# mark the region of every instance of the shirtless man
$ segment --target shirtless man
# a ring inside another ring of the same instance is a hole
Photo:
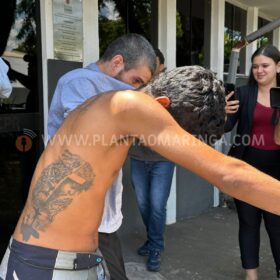
[[[145,38],[138,34],[133,34],[129,33],[119,37],[109,44],[103,55],[96,63],[92,63],[84,68],[79,68],[69,72],[64,75],[59,79],[51,104],[48,116],[48,134],[52,138],[62,124],[67,115],[78,106],[89,98],[104,92],[115,90],[125,90],[138,88],[146,84],[152,77],[156,69],[156,57],[155,52],[150,44]],[[112,280],[128,280],[126,274],[121,245],[117,232],[121,225],[123,217],[122,212],[122,195],[123,191],[122,178],[122,173],[120,170],[119,174],[106,194],[103,215],[98,231],[99,248],[105,260]],[[101,118],[92,121],[102,122]]]
[[[12,240],[1,265],[3,279],[39,280],[57,279],[61,280],[80,279],[110,279],[101,277],[101,259],[96,251],[98,247],[98,227],[102,216],[105,194],[125,160],[128,150],[136,137],[166,158],[199,175],[228,194],[269,211],[280,214],[280,182],[264,174],[243,162],[220,153],[197,139],[187,132],[207,138],[210,134],[218,138],[222,136],[225,116],[225,101],[223,87],[210,71],[198,66],[178,68],[162,74],[141,92],[129,91],[113,91],[89,99],[72,112],[49,143],[38,162],[32,181],[28,199],[14,233]],[[91,120],[102,120],[102,123],[95,121]]]

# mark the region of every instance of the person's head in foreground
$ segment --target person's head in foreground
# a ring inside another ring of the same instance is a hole
[[[165,99],[159,100],[170,113],[178,123],[181,126],[187,131],[200,139],[212,144],[215,140],[220,139],[224,132],[225,116],[225,99],[224,88],[221,81],[217,79],[213,72],[200,66],[182,66],[169,71],[161,73],[145,87],[140,90],[148,92],[157,98],[162,97],[168,97]]]

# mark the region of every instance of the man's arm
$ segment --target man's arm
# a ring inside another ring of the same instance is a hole
[[[202,177],[229,195],[276,214],[280,214],[280,182],[273,178],[259,171],[242,161],[225,155],[215,150],[197,139],[182,129],[165,109],[152,98],[144,94],[140,93],[126,92],[127,93],[117,95],[112,110],[115,115],[119,127],[122,133],[132,136],[138,137],[154,150],[163,156]]]

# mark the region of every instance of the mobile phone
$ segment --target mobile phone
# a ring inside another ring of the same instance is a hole
[[[274,87],[270,89],[270,103],[272,108],[280,109],[280,87]]]
[[[235,91],[235,85],[231,83],[225,83],[224,85],[225,89],[225,93],[227,96],[230,92]],[[235,93],[227,100],[230,101],[236,100]]]

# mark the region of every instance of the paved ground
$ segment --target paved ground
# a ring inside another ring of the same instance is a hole
[[[166,235],[166,248],[162,258],[162,270],[158,273],[147,272],[145,268],[145,257],[141,257],[136,254],[136,250],[145,240],[145,231],[132,234],[121,236],[125,258],[127,272],[130,280],[232,280],[245,279],[240,265],[240,261],[237,234],[238,230],[237,217],[234,209],[220,208],[214,208],[197,217],[178,222],[173,225],[167,226]],[[267,236],[263,227],[262,230],[262,240],[260,252],[260,280],[271,280],[276,279],[274,266]]]

